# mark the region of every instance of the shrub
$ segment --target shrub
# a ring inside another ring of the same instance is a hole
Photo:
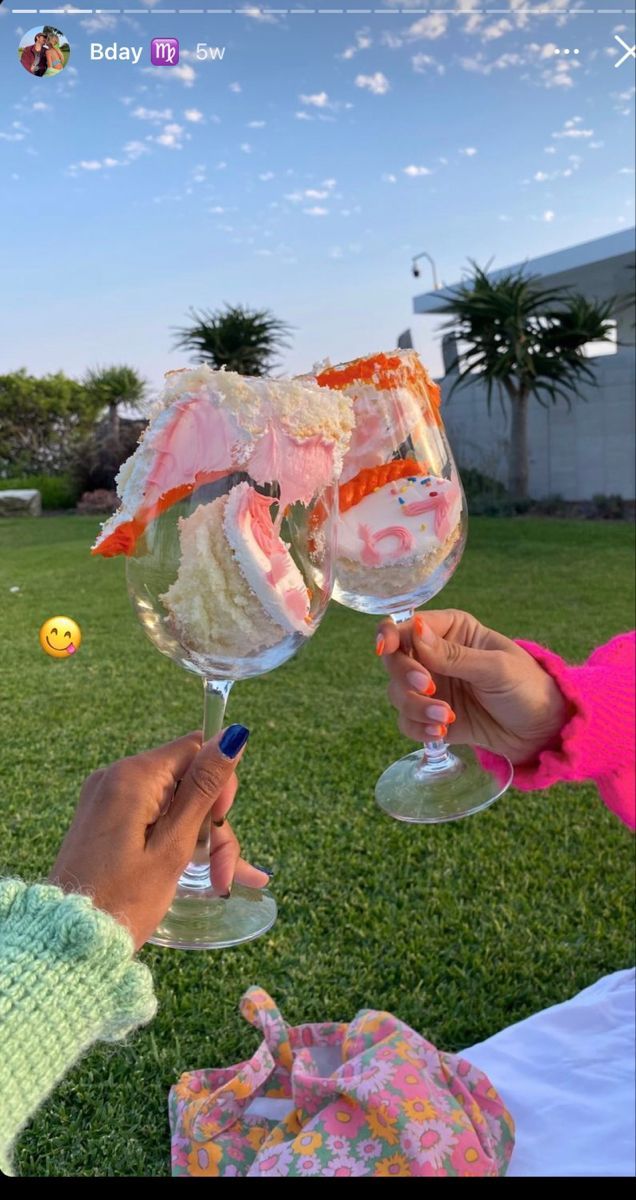
[[[72,478],[68,473],[58,475],[29,475],[0,479],[0,490],[37,488],[40,492],[43,510],[67,509],[73,508],[77,502],[78,490]]]
[[[117,432],[113,432],[108,420],[103,420],[79,444],[72,466],[72,474],[77,486],[78,494],[100,490],[115,491],[115,478],[121,465],[133,451],[145,422],[121,420]]]
[[[592,501],[595,510],[594,515],[602,519],[624,519],[626,515],[625,501],[620,494],[612,494],[607,496],[602,494],[597,494],[593,496]]]
[[[560,494],[552,494],[532,503],[532,512],[538,515],[562,517],[570,515],[567,503]]]
[[[117,508],[118,502],[118,498],[115,490],[102,489],[98,489],[94,491],[84,493],[77,505],[77,512],[83,514],[96,514],[105,513],[110,514]]]
[[[459,469],[465,493],[468,501],[471,506],[473,501],[481,501],[507,498],[507,492],[505,486],[498,480],[487,475],[475,468],[465,467]]]

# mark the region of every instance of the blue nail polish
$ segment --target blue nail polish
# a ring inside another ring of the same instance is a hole
[[[274,876],[275,872],[271,869],[266,867],[259,864],[254,864],[255,868],[259,871],[266,874],[271,878]]]
[[[222,754],[228,759],[234,759],[245,744],[249,736],[249,729],[240,724],[232,724],[225,730],[219,744],[219,748]]]

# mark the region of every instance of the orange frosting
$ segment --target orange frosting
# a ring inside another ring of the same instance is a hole
[[[441,425],[440,409],[441,405],[441,392],[439,386],[433,381],[417,355],[413,354],[407,358],[392,354],[380,353],[333,367],[329,367],[315,376],[319,385],[339,391],[356,384],[369,384],[381,392],[399,387],[407,387],[417,396],[424,400],[430,400],[433,420]]]
[[[227,474],[226,470],[214,472],[200,472],[193,482],[177,486],[164,493],[154,504],[140,509],[134,517],[116,526],[110,535],[90,550],[91,554],[106,557],[111,557],[121,554],[131,556],[134,552],[137,541],[150,522],[173,505],[186,497],[195,489],[205,484],[213,482]]]

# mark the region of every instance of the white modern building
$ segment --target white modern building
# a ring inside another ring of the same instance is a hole
[[[533,400],[529,416],[529,492],[535,499],[557,494],[570,501],[587,501],[597,494],[618,494],[630,502],[636,498],[635,469],[636,449],[635,434],[636,388],[635,229],[631,229],[578,245],[491,273],[492,278],[523,266],[529,275],[539,276],[542,288],[569,286],[591,299],[604,300],[617,296],[622,302],[616,312],[616,342],[611,345],[589,345],[589,355],[598,386],[582,386],[583,399],[573,398],[570,410],[563,401],[545,408]],[[506,482],[510,420],[508,411],[494,399],[488,414],[485,390],[478,377],[456,390],[449,400],[457,348],[452,332],[444,338],[443,349],[446,374],[442,380],[445,422],[457,461]],[[449,298],[449,287],[414,297],[414,313],[434,317]]]

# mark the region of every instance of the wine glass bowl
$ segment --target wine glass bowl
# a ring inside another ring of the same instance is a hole
[[[291,658],[315,632],[327,608],[333,587],[336,525],[336,490],[333,484],[323,489],[306,505],[298,503],[288,506],[278,525],[277,536],[289,555],[289,575],[293,575],[301,611],[297,619],[283,625],[284,613],[278,612],[279,622],[267,611],[244,577],[229,546],[218,545],[216,557],[208,545],[223,534],[209,506],[220,508],[239,483],[252,490],[255,496],[270,501],[271,525],[277,525],[277,485],[259,486],[245,474],[232,474],[213,485],[194,490],[189,497],[161,514],[146,530],[126,562],[127,588],[140,625],[156,648],[183,668],[206,679],[244,680],[271,671]],[[182,543],[184,527],[191,518],[198,522],[197,553],[186,577],[181,576],[183,556]],[[193,599],[198,611],[196,620],[183,620],[182,612]],[[315,537],[315,514],[320,513],[320,538]],[[268,597],[267,584],[262,582],[265,601]],[[304,590],[306,611],[302,610]]]

